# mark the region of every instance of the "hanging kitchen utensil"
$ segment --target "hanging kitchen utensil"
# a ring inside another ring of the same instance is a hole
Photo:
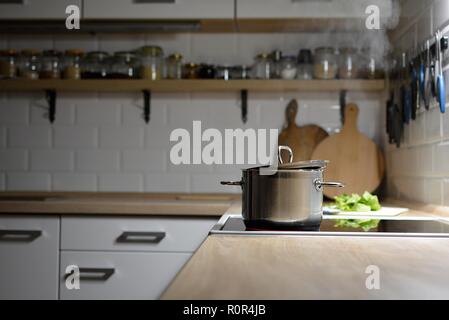
[[[437,31],[435,38],[435,64],[436,86],[436,96],[439,106],[441,113],[444,113],[446,109],[446,95],[445,82],[443,72],[442,63],[441,44],[440,44],[442,36],[441,32]]]
[[[390,98],[387,100],[386,105],[386,129],[388,137],[389,144],[390,144],[394,143],[393,128],[394,107],[394,92],[392,89],[390,92]]]
[[[292,149],[294,157],[293,161],[310,160],[314,149],[318,144],[328,136],[328,133],[320,127],[316,125],[307,125],[300,127],[295,124],[298,107],[297,101],[294,99],[288,103],[285,114],[286,116],[286,125],[281,132],[278,139],[278,145],[288,146]],[[285,162],[285,157],[280,158]]]
[[[419,107],[419,101],[420,97],[419,90],[418,68],[419,64],[419,60],[420,59],[416,58],[410,61],[410,87],[412,103],[411,108],[411,119],[414,120],[416,119],[416,114]]]
[[[426,71],[424,55],[425,55],[424,52],[426,51],[422,51],[419,55],[419,70],[418,75],[419,89],[420,97],[424,103],[425,93],[425,77]],[[420,107],[420,103],[418,107],[419,108]]]
[[[345,109],[345,122],[340,132],[327,138],[317,146],[313,154],[313,159],[326,159],[330,161],[325,173],[326,179],[334,179],[345,183],[345,193],[357,193],[362,194],[364,191],[373,192],[377,189],[381,182],[384,174],[384,159],[381,151],[376,144],[360,132],[357,127],[357,119],[359,110],[356,104],[348,104]],[[342,193],[335,189],[325,189],[324,194],[329,197],[333,197]]]
[[[431,60],[430,43],[428,39],[426,42],[426,48],[425,52],[426,60],[425,74],[424,79],[425,77],[424,92],[423,98],[425,109],[429,111],[430,105],[431,94],[432,88],[432,83],[433,79],[431,73]]]
[[[411,116],[412,102],[411,93],[408,87],[409,83],[408,77],[409,73],[408,71],[407,56],[404,51],[401,56],[401,69],[400,74],[401,72],[400,90],[402,111],[403,121],[406,125],[410,122]]]

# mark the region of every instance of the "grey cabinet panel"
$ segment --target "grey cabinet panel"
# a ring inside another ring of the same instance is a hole
[[[210,230],[216,222],[217,218],[186,218],[177,217],[173,218],[133,217],[89,217],[85,216],[73,217],[63,216],[61,223],[61,250],[134,251],[183,252],[194,252],[207,236]]]
[[[81,0],[5,0],[0,2],[0,19],[56,19],[65,20],[67,16],[65,12],[68,5],[77,5],[82,11],[81,4]]]
[[[58,294],[59,246],[59,217],[39,216],[0,216],[0,299],[58,299]]]
[[[190,258],[191,254],[185,253],[148,253],[126,252],[63,252],[61,254],[60,285],[60,298],[65,300],[68,299],[157,299],[162,293],[185,263]],[[86,268],[94,269],[89,272],[94,272],[94,279],[87,280],[83,279],[83,273],[81,273],[80,288],[69,290],[66,285],[66,281],[65,270],[68,265],[77,265],[81,269]],[[95,270],[104,269],[112,272],[107,279],[99,279],[95,274]]]
[[[147,0],[143,1],[129,0],[84,0],[84,13],[86,18],[93,19],[234,19],[234,0]]]

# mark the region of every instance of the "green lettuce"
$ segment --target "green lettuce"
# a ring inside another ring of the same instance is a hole
[[[379,219],[337,219],[337,221],[335,225],[334,224],[335,227],[350,228],[360,228],[364,231],[366,232],[372,229],[377,227],[380,221]]]
[[[362,196],[355,194],[350,195],[344,194],[335,197],[335,204],[337,208],[343,211],[362,212],[377,211],[381,209],[381,205],[380,204],[377,196],[365,191]]]

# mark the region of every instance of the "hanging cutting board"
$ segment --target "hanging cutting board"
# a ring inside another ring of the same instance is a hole
[[[344,193],[350,194],[355,193],[361,194],[365,191],[371,192],[375,191],[382,181],[385,169],[383,154],[376,144],[360,132],[357,127],[357,119],[359,110],[356,104],[348,104],[345,109],[345,121],[340,133],[335,134],[327,138],[319,144],[313,153],[313,159],[321,159],[330,161],[323,175],[327,181],[336,181],[345,183],[345,188],[324,188],[324,194],[331,198],[337,195]]]
[[[298,110],[297,100],[293,99],[289,103],[286,109],[286,125],[281,132],[279,136],[278,143],[280,145],[285,145],[290,147],[293,152],[293,162],[305,160],[309,160],[312,158],[312,154],[316,146],[328,136],[328,133],[320,127],[316,125],[308,125],[300,127],[296,125],[295,121]],[[281,155],[284,163],[288,160],[286,155]]]

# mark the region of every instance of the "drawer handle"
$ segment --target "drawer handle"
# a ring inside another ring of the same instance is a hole
[[[127,232],[123,232],[117,239],[117,242],[124,243],[157,243],[161,242],[162,239],[165,238],[166,234],[165,232],[131,232],[125,231]]]
[[[0,5],[7,4],[14,4],[25,5],[24,0],[0,0]]]
[[[108,279],[115,273],[115,269],[113,268],[79,268],[80,276],[80,280],[104,281]]]
[[[40,230],[0,230],[0,242],[31,242],[42,235],[42,231]]]
[[[136,4],[146,4],[165,3],[175,3],[175,0],[134,0],[133,2]]]

